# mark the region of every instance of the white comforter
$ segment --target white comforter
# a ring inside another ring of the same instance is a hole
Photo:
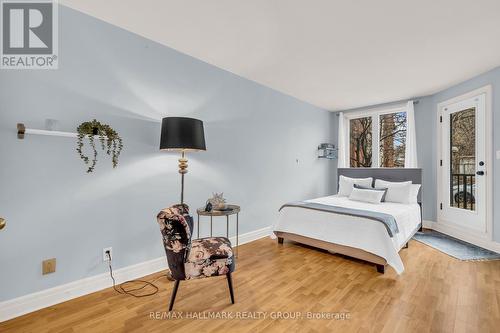
[[[373,204],[354,201],[335,195],[306,201],[322,204],[365,210],[369,210],[393,215],[400,231],[391,238],[383,224],[373,220],[345,215],[296,207],[285,207],[281,210],[278,220],[272,230],[292,233],[320,240],[361,249],[386,259],[387,263],[394,268],[397,273],[401,274],[405,269],[398,252],[413,235],[420,226],[420,206],[416,204],[405,204],[386,202],[379,204]]]

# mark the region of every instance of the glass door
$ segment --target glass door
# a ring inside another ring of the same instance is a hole
[[[438,219],[469,229],[485,232],[486,228],[485,152],[485,94],[443,107],[440,114],[441,129],[441,158],[439,166],[441,175],[441,192],[439,196]]]

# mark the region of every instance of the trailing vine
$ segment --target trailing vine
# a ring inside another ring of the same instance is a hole
[[[108,125],[100,123],[100,122],[94,119],[94,120],[80,124],[77,129],[78,136],[77,137],[77,146],[76,150],[86,165],[88,166],[87,173],[90,173],[94,171],[97,161],[96,136],[97,136],[102,149],[108,155],[112,156],[112,164],[114,169],[118,164],[118,159],[123,147],[122,139],[115,130]],[[87,136],[90,145],[93,150],[93,154],[92,159],[83,153],[84,140]]]

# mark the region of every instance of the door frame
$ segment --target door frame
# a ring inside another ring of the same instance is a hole
[[[466,236],[478,237],[483,239],[492,240],[493,214],[493,179],[492,175],[493,169],[493,154],[492,143],[493,139],[492,134],[493,123],[492,118],[492,85],[487,85],[469,92],[441,102],[437,104],[437,153],[436,157],[437,177],[437,202],[436,200],[437,210],[436,219],[438,225],[455,231]],[[440,220],[440,205],[443,201],[442,199],[444,182],[440,162],[442,158],[442,129],[440,119],[441,115],[441,110],[450,104],[454,104],[477,96],[485,93],[485,123],[485,168],[486,218],[486,232],[482,232],[472,229],[467,229],[460,225]]]

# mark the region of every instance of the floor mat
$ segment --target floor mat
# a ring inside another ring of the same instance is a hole
[[[468,261],[483,260],[500,260],[500,254],[491,251],[477,246],[452,237],[432,230],[426,230],[423,232],[418,232],[414,235],[413,239],[432,247],[442,252],[460,260]]]

